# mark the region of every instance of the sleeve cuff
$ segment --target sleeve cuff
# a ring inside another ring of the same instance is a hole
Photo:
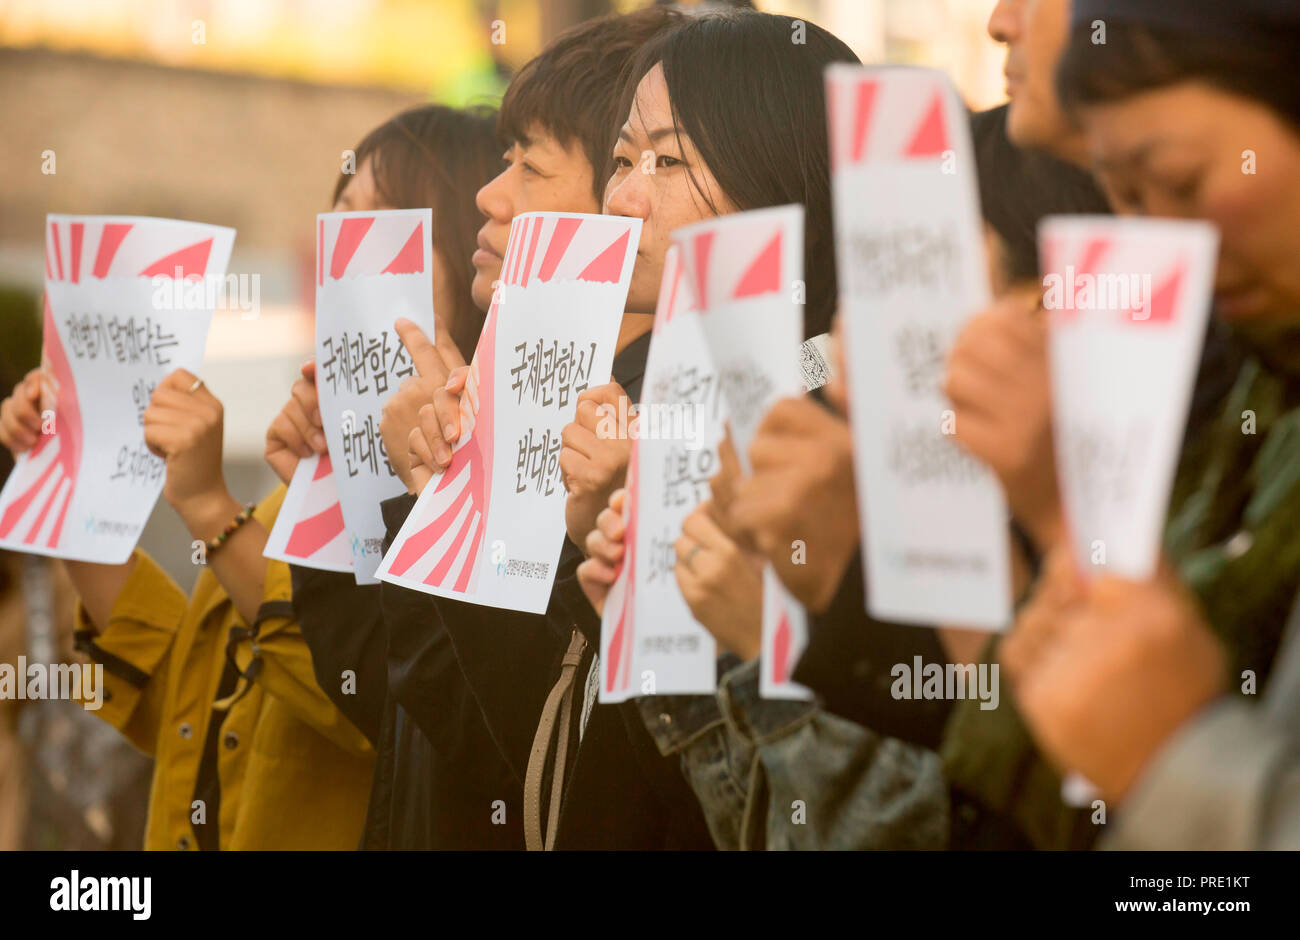
[[[759,661],[755,659],[733,668],[721,678],[717,697],[724,717],[742,739],[758,745],[786,736],[812,719],[818,709],[815,701],[762,699],[759,692]]]
[[[187,596],[147,553],[137,549],[134,554],[135,564],[112,607],[107,626],[97,633],[82,603],[78,600],[74,617],[79,647],[112,674],[119,675],[133,685],[142,685],[138,678],[150,675],[167,652],[175,634],[179,629],[188,605]],[[119,665],[127,667],[118,672]]]
[[[1119,810],[1115,825],[1103,841],[1103,848],[1127,850],[1248,850],[1261,848],[1267,806],[1277,771],[1291,747],[1284,735],[1266,725],[1261,712],[1241,702],[1227,701],[1214,705],[1181,728],[1154,757]]]

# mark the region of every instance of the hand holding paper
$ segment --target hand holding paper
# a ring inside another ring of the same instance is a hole
[[[922,68],[867,68],[835,64],[826,71],[836,247],[862,537],[868,612],[879,619],[918,624],[946,624],[1004,630],[1011,614],[1007,511],[999,483],[987,467],[956,445],[954,421],[959,420],[943,393],[943,374],[950,342],[971,314],[989,302],[988,276],[967,113],[944,73]]]
[[[326,453],[327,449],[315,386],[315,360],[309,358],[301,368],[301,375],[292,385],[290,399],[268,427],[265,460],[283,483],[289,484],[295,474],[299,461]]]
[[[1049,313],[1053,422],[1059,478],[1068,534],[1081,572],[1106,571],[1140,581],[1156,570],[1169,498],[1208,316],[1218,248],[1217,231],[1206,223],[1134,218],[1069,216],[1044,219],[1039,229],[1046,307]]]
[[[540,613],[546,609],[564,536],[564,491],[559,472],[560,436],[584,390],[608,380],[640,231],[639,219],[557,213],[528,213],[514,218],[501,279],[470,367],[436,396],[434,408],[421,409],[423,445],[411,435],[422,468],[443,464],[432,432],[456,442],[446,469],[428,482],[378,570],[379,578],[413,589],[475,603]]]
[[[163,487],[163,464],[145,445],[142,416],[162,378],[179,368],[198,373],[213,312],[215,279],[224,273],[235,235],[231,229],[166,219],[50,215],[46,227],[46,291],[44,307],[42,417],[40,438],[20,458],[0,494],[0,547],[114,565],[128,558]]]

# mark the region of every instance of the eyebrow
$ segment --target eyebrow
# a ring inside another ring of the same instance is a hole
[[[671,126],[667,126],[648,131],[647,136],[652,143],[654,143],[665,137],[678,134],[677,128]],[[631,134],[625,125],[619,132],[619,139],[624,141],[631,142]]]

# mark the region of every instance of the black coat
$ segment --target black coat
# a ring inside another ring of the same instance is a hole
[[[422,709],[438,679],[441,654],[430,652],[446,635],[494,746],[492,756],[479,755],[480,762],[504,761],[513,785],[521,789],[543,705],[560,672],[560,663],[574,629],[583,631],[589,644],[577,671],[577,682],[582,683],[599,642],[600,621],[578,587],[575,572],[582,553],[565,537],[548,611],[540,615],[475,605],[383,584],[392,655],[403,663],[389,662],[393,696],[417,719],[431,722],[425,731],[434,742],[455,741],[462,753],[467,745],[466,725],[472,724],[467,708]],[[594,706],[580,744],[577,727],[583,696],[575,693],[569,765],[556,842],[558,849],[712,849],[702,812],[674,757],[662,758],[644,726],[634,703]],[[634,401],[639,398],[649,334],[631,343],[613,360],[613,377]]]
[[[369,849],[523,849],[522,792],[497,754],[452,653],[445,633],[428,630],[424,649],[408,659],[405,649],[394,655],[389,648],[385,616],[411,616],[410,604],[399,596],[395,611],[385,612],[380,605],[384,597],[379,585],[357,585],[352,575],[292,566],[295,611],[312,655],[317,681],[340,709],[373,743],[377,756],[374,781],[361,847]],[[409,668],[419,668],[427,678],[417,718],[388,694],[390,662],[404,679]],[[384,504],[386,520],[396,518],[389,531],[396,533],[414,498],[399,497]],[[355,672],[355,692],[343,694],[342,671]],[[434,721],[429,716],[444,711],[454,719]],[[437,744],[424,732],[426,725],[438,733]]]

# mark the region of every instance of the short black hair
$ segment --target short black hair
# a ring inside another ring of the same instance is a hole
[[[1039,272],[1037,245],[1037,224],[1048,214],[1110,214],[1109,202],[1090,174],[1082,169],[1043,152],[1020,147],[1011,141],[1006,130],[1008,105],[971,115],[972,138],[977,170],[978,186],[983,217],[1001,239],[1005,250],[1003,272],[1010,281],[1037,279]]]
[[[1109,27],[1105,43],[1093,43],[1091,27],[1081,24],[1074,29],[1057,71],[1058,96],[1068,111],[1087,105],[1111,102],[1184,81],[1200,81],[1266,105],[1300,132],[1300,83],[1294,74],[1300,42],[1300,25],[1277,23],[1248,41],[1237,35],[1152,27],[1126,23],[1112,23]]]
[[[679,24],[686,17],[678,10],[656,6],[625,14],[612,14],[585,21],[563,32],[518,72],[502,99],[497,128],[501,144],[526,141],[530,128],[539,125],[566,147],[578,140],[592,168],[594,196],[602,203],[612,142],[625,115],[618,112],[619,77],[629,58],[649,40]]]

